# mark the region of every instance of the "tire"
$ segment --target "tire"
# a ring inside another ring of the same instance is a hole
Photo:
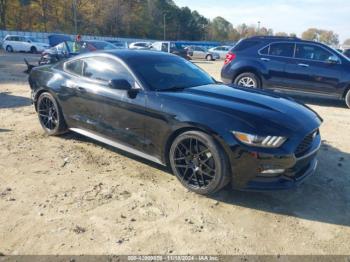
[[[345,97],[345,101],[348,108],[350,108],[350,89],[349,89]]]
[[[207,61],[213,61],[213,56],[211,55],[207,55],[206,58]]]
[[[13,47],[9,45],[6,47],[6,51],[10,53],[14,52],[13,48],[11,48]]]
[[[169,163],[174,174],[182,184],[186,188],[196,193],[204,195],[210,195],[222,189],[230,180],[229,162],[226,154],[219,144],[210,136],[205,133],[197,131],[191,131],[180,134],[173,142],[169,154]]]
[[[34,46],[33,46],[30,48],[30,52],[34,54],[38,53],[37,52],[37,48]]]
[[[249,88],[261,88],[261,84],[259,78],[253,73],[247,72],[239,75],[234,79],[234,84],[238,86]]]
[[[47,134],[51,136],[59,135],[67,132],[67,127],[63,115],[59,106],[55,98],[48,92],[43,92],[39,97],[37,103],[37,110],[39,121],[42,127]]]

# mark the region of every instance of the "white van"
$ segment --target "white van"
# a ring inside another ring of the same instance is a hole
[[[4,39],[2,43],[2,48],[8,52],[21,52],[19,51],[30,52],[35,53],[44,51],[45,49],[50,48],[49,44],[40,42],[34,38],[25,36],[11,35],[7,35]]]

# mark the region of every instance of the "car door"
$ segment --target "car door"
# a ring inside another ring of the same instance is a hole
[[[285,69],[287,65],[293,57],[294,53],[295,45],[294,43],[286,42],[275,42],[261,49],[259,52],[260,57],[259,58],[260,62],[265,70],[265,83],[264,88],[286,88],[285,81],[284,81],[286,76]]]
[[[15,36],[11,36],[13,37],[9,37],[9,39],[7,45],[12,47],[14,52],[19,51],[18,40],[19,42],[19,37]]]
[[[286,69],[286,84],[289,88],[312,93],[318,93],[327,95],[335,95],[336,87],[339,85],[342,74],[342,68],[341,61],[337,55],[319,45],[306,43],[297,43],[296,45],[295,58],[288,65]]]
[[[194,47],[193,54],[193,58],[198,59],[205,59],[206,55],[206,54],[205,50],[199,47]]]
[[[18,40],[17,45],[18,51],[22,51],[26,52],[30,51],[30,46],[29,48],[30,44],[26,41],[28,40],[24,37],[20,36],[19,38],[18,36]]]
[[[62,94],[70,93],[69,99],[63,107],[68,108],[68,112],[76,127],[87,130],[138,149],[144,149],[144,130],[145,96],[143,90],[139,89],[135,96],[129,96],[128,91],[112,89],[109,85],[109,81],[113,79],[125,79],[135,88],[139,88],[139,85],[128,69],[119,61],[110,57],[96,56],[81,59],[79,63],[82,70],[81,77],[74,74],[66,80],[65,87],[66,91]],[[68,62],[65,69],[69,71],[70,66]]]

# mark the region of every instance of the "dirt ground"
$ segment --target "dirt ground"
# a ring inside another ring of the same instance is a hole
[[[232,191],[227,189],[210,198],[189,192],[164,168],[75,134],[68,134],[61,137],[47,137],[42,130],[29,99],[30,94],[24,71],[23,56],[35,62],[38,56],[0,53],[0,253],[9,254],[177,254],[350,254],[350,111],[342,103],[329,100],[304,100],[325,119],[322,128],[323,144],[319,154],[320,163],[316,173],[297,189],[279,192],[257,193]],[[197,63],[218,79],[222,62],[203,62]]]

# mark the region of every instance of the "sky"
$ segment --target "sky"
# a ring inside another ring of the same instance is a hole
[[[262,27],[272,28],[275,32],[280,32],[295,33],[300,36],[302,32],[309,28],[314,27],[333,31],[338,34],[341,43],[350,37],[350,0],[268,0],[266,1],[260,0],[174,0],[179,7],[187,6],[193,10],[197,10],[201,14],[210,19],[220,16],[231,22],[235,26],[244,23],[251,25],[257,25],[259,20]]]

